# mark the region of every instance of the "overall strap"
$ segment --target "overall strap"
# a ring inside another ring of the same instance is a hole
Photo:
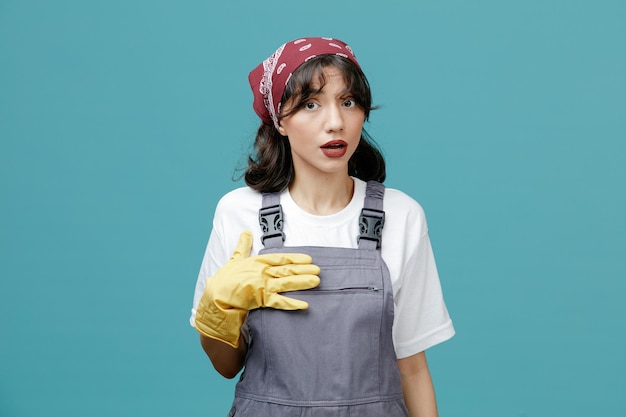
[[[283,231],[283,215],[282,208],[280,204],[280,197],[279,193],[262,193],[262,206],[259,212],[259,222],[262,232],[261,241],[265,248],[282,248],[285,237]]]
[[[367,181],[366,194],[364,201],[364,206],[361,212],[359,221],[360,229],[360,234],[358,238],[359,248],[364,249],[375,250],[380,249],[385,216],[383,209],[383,201],[385,188],[382,183],[375,181]]]

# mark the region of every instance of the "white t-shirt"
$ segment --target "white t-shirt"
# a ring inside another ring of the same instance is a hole
[[[398,358],[409,357],[454,336],[454,329],[445,304],[430,242],[424,211],[415,200],[398,190],[386,188],[384,199],[385,221],[382,238],[382,257],[389,269],[393,289],[395,309],[393,331],[394,346]],[[212,230],[197,280],[190,323],[194,326],[196,308],[204,291],[206,280],[228,261],[237,244],[241,232],[247,230],[253,234],[253,245],[251,256],[256,255],[262,247],[258,216],[262,201],[262,194],[247,187],[234,190],[223,196],[216,207]],[[317,246],[358,248],[359,218],[365,195],[366,183],[354,177],[355,186],[353,198],[345,208],[335,214],[324,216],[314,215],[304,211],[293,201],[288,190],[281,193],[280,200],[282,206],[284,222],[285,246]]]

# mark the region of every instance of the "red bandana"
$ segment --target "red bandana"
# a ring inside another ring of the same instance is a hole
[[[254,95],[253,107],[258,116],[267,124],[273,124],[278,129],[278,116],[280,112],[282,95],[293,72],[306,61],[319,55],[330,54],[341,56],[348,59],[359,66],[354,54],[349,46],[340,40],[329,38],[303,38],[286,43],[280,47],[268,58],[251,71],[248,78]]]

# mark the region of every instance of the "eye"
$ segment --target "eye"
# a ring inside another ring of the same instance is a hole
[[[304,104],[304,108],[307,110],[314,110],[318,108],[319,106],[319,104],[314,102],[308,102]]]
[[[347,99],[342,103],[344,107],[351,108],[353,108],[357,106],[356,102],[354,99],[350,98],[351,99]]]

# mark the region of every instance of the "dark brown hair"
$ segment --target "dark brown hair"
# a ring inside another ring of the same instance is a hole
[[[371,92],[369,84],[361,69],[350,60],[334,55],[321,55],[302,64],[293,74],[288,82],[281,101],[283,104],[290,100],[290,107],[287,113],[280,113],[282,118],[299,111],[306,103],[309,98],[319,92],[325,84],[323,69],[331,66],[337,68],[342,73],[349,94],[365,112],[365,120],[368,120],[370,111],[375,109],[372,105]],[[244,176],[247,186],[262,192],[279,192],[287,188],[294,178],[294,169],[289,141],[279,133],[275,126],[262,123],[258,130],[254,144],[253,154],[248,157],[248,165]],[[386,176],[385,160],[375,143],[363,128],[360,143],[348,163],[348,174],[365,181],[372,180],[383,182]],[[313,81],[319,81],[319,87],[313,88]]]

